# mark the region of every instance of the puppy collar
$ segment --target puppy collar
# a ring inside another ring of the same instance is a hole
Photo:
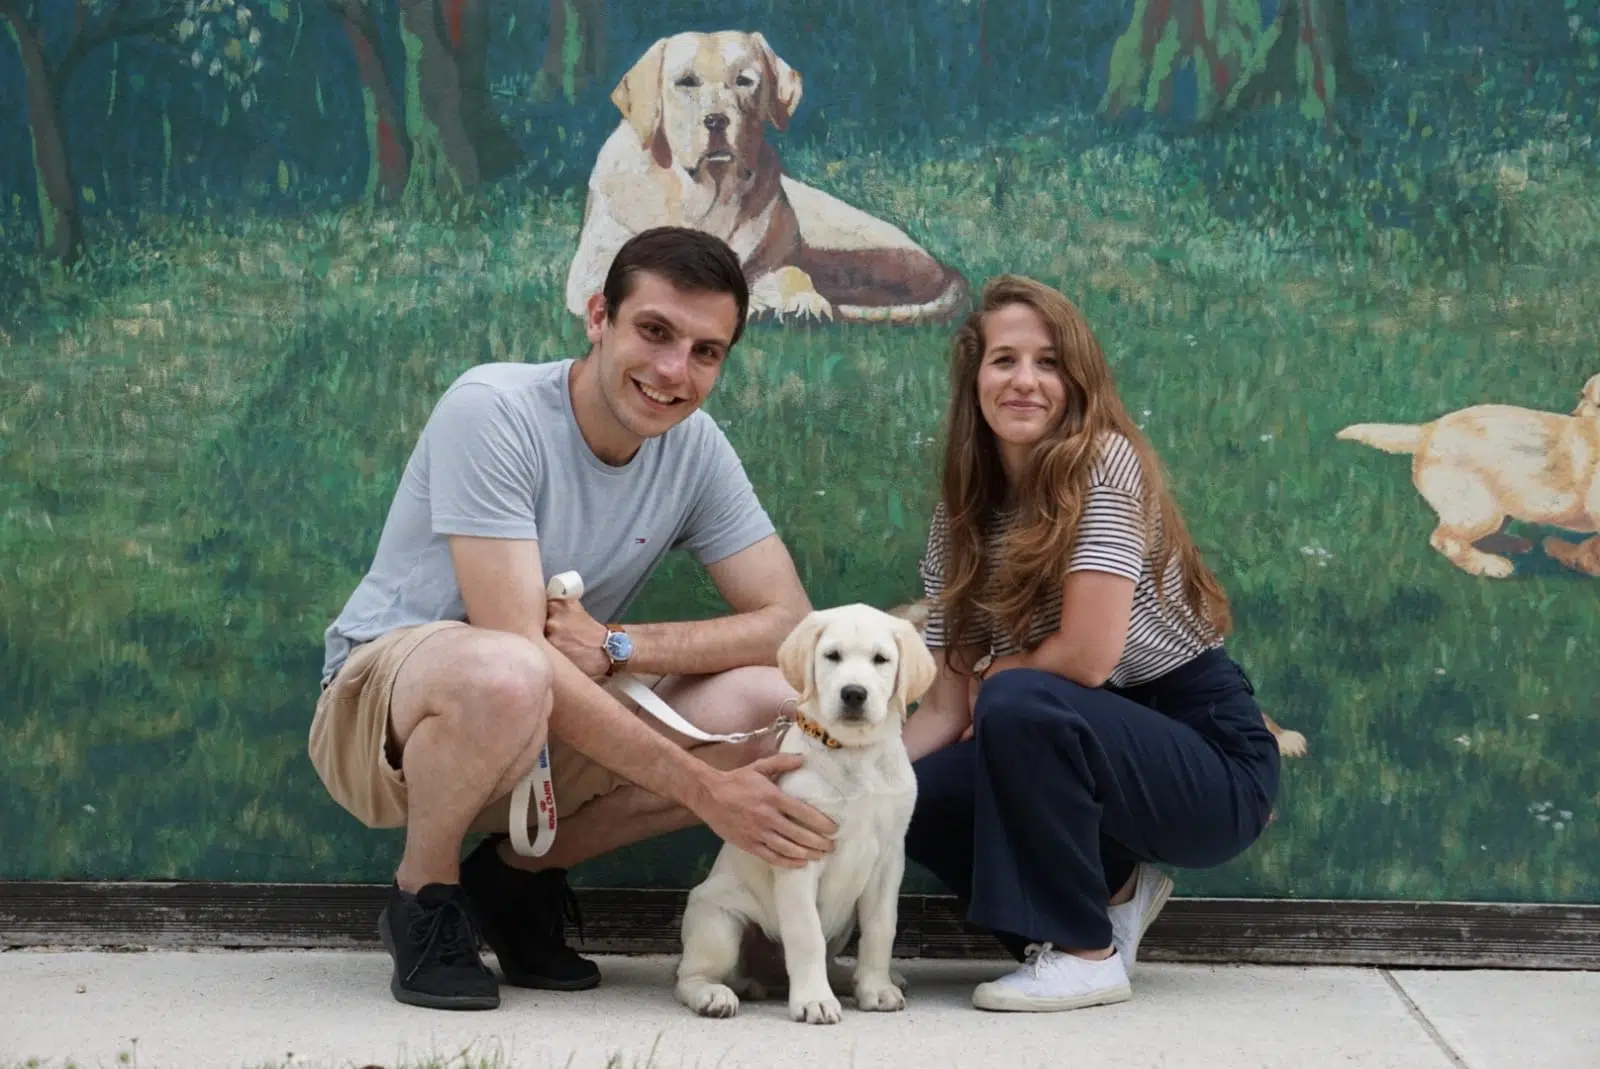
[[[828,733],[823,727],[801,713],[796,709],[792,715],[793,723],[801,729],[804,733],[820,742],[830,749],[842,748],[843,744]]]

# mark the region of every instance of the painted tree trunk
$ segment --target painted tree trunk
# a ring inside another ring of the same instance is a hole
[[[1113,47],[1107,89],[1101,108],[1112,118],[1133,106],[1158,115],[1171,108],[1176,73],[1190,60],[1195,65],[1196,117],[1207,118],[1236,86],[1242,70],[1257,51],[1260,22],[1260,0],[1137,0],[1130,25]]]
[[[506,129],[491,103],[486,72],[488,43],[490,37],[488,0],[440,0],[446,40],[456,63],[459,75],[461,119],[466,132],[474,147],[483,181],[491,181],[517,168],[526,159],[522,149]]]
[[[1260,0],[1137,0],[1131,24],[1114,46],[1102,111],[1113,117],[1134,106],[1158,115],[1171,109],[1176,72],[1192,61],[1196,77],[1196,117],[1203,121],[1255,108],[1298,100],[1303,115],[1329,122],[1337,93],[1366,85],[1355,71],[1348,54],[1348,28],[1345,0],[1283,0],[1271,26],[1260,28]]]
[[[9,4],[0,4],[0,21],[4,22],[18,50],[26,85],[28,123],[31,136],[40,223],[40,248],[43,254],[63,264],[75,263],[83,253],[83,231],[76,192],[52,81],[39,39],[18,8]]]
[[[398,110],[380,51],[380,35],[372,17],[360,0],[337,0],[335,7],[351,46],[361,85],[366,114],[366,126],[370,165],[366,194],[370,198],[398,199],[405,191],[408,169],[408,160],[399,125]]]
[[[406,123],[412,154],[405,200],[415,206],[446,207],[477,191],[482,177],[477,153],[463,123],[460,75],[457,63],[441,31],[444,26],[435,0],[400,0],[400,23],[406,58]]]
[[[542,95],[554,92],[558,88],[569,103],[575,101],[577,92],[604,70],[604,0],[551,0],[549,30],[543,65],[536,80],[536,92]]]
[[[1263,38],[1257,59],[1225,103],[1228,111],[1243,111],[1298,99],[1301,112],[1308,118],[1332,122],[1334,101],[1339,94],[1366,91],[1366,79],[1357,73],[1349,56],[1346,0],[1283,0],[1275,20]]]

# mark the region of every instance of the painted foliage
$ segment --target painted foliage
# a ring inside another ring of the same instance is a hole
[[[384,880],[400,835],[365,831],[328,800],[304,756],[326,626],[368,564],[401,466],[440,389],[476,362],[550,360],[582,352],[577,310],[626,235],[666,221],[724,236],[747,264],[755,319],[710,402],[791,549],[815,603],[901,604],[919,594],[916,567],[933,498],[949,332],[984,278],[1014,270],[1053,282],[1083,307],[1113,362],[1119,388],[1160,452],[1196,538],[1235,602],[1233,646],[1292,752],[1273,826],[1243,859],[1181,878],[1179,894],[1600,901],[1600,804],[1588,758],[1600,745],[1591,680],[1600,643],[1600,34],[1592,0],[1445,6],[1353,0],[991,0],[623,5],[595,0],[0,0],[0,697],[2,877]],[[686,886],[710,863],[710,837],[694,830],[588,865],[575,876],[589,884]],[[721,610],[709,583],[684,559],[664,568],[631,614],[638,620],[699,617]]]

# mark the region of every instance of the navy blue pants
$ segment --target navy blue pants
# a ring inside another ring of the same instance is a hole
[[[1047,941],[1071,949],[1099,949],[1112,944],[1107,900],[1129,879],[1140,860],[1192,868],[1212,867],[1238,856],[1256,840],[1268,822],[1278,789],[1279,755],[1244,672],[1223,650],[1212,650],[1149,683],[1124,689],[1084,687],[1042,670],[1016,669],[994,674],[979,687],[972,738],[927,755],[914,764],[919,796],[907,839],[907,856],[930,871],[966,904],[968,921],[991,930],[1019,960],[1026,943]]]

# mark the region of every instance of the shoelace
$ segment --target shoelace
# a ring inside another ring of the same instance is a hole
[[[576,930],[579,942],[583,941],[583,923],[578,899],[572,887],[562,878],[559,891],[554,893],[548,884],[537,892],[535,911],[529,918],[529,923],[525,931],[544,943],[555,943],[561,938],[563,921],[572,923]]]
[[[561,917],[574,925],[579,943],[583,942],[583,929],[581,911],[578,899],[574,890],[571,886],[563,881],[562,890]]]
[[[1036,978],[1040,976],[1044,964],[1053,948],[1053,944],[1048,942],[1029,944],[1025,949],[1025,964]]]
[[[411,941],[423,943],[417,961],[406,975],[409,982],[426,963],[436,960],[442,963],[461,963],[469,959],[475,945],[475,933],[470,916],[461,903],[452,898],[412,915],[408,928]]]

